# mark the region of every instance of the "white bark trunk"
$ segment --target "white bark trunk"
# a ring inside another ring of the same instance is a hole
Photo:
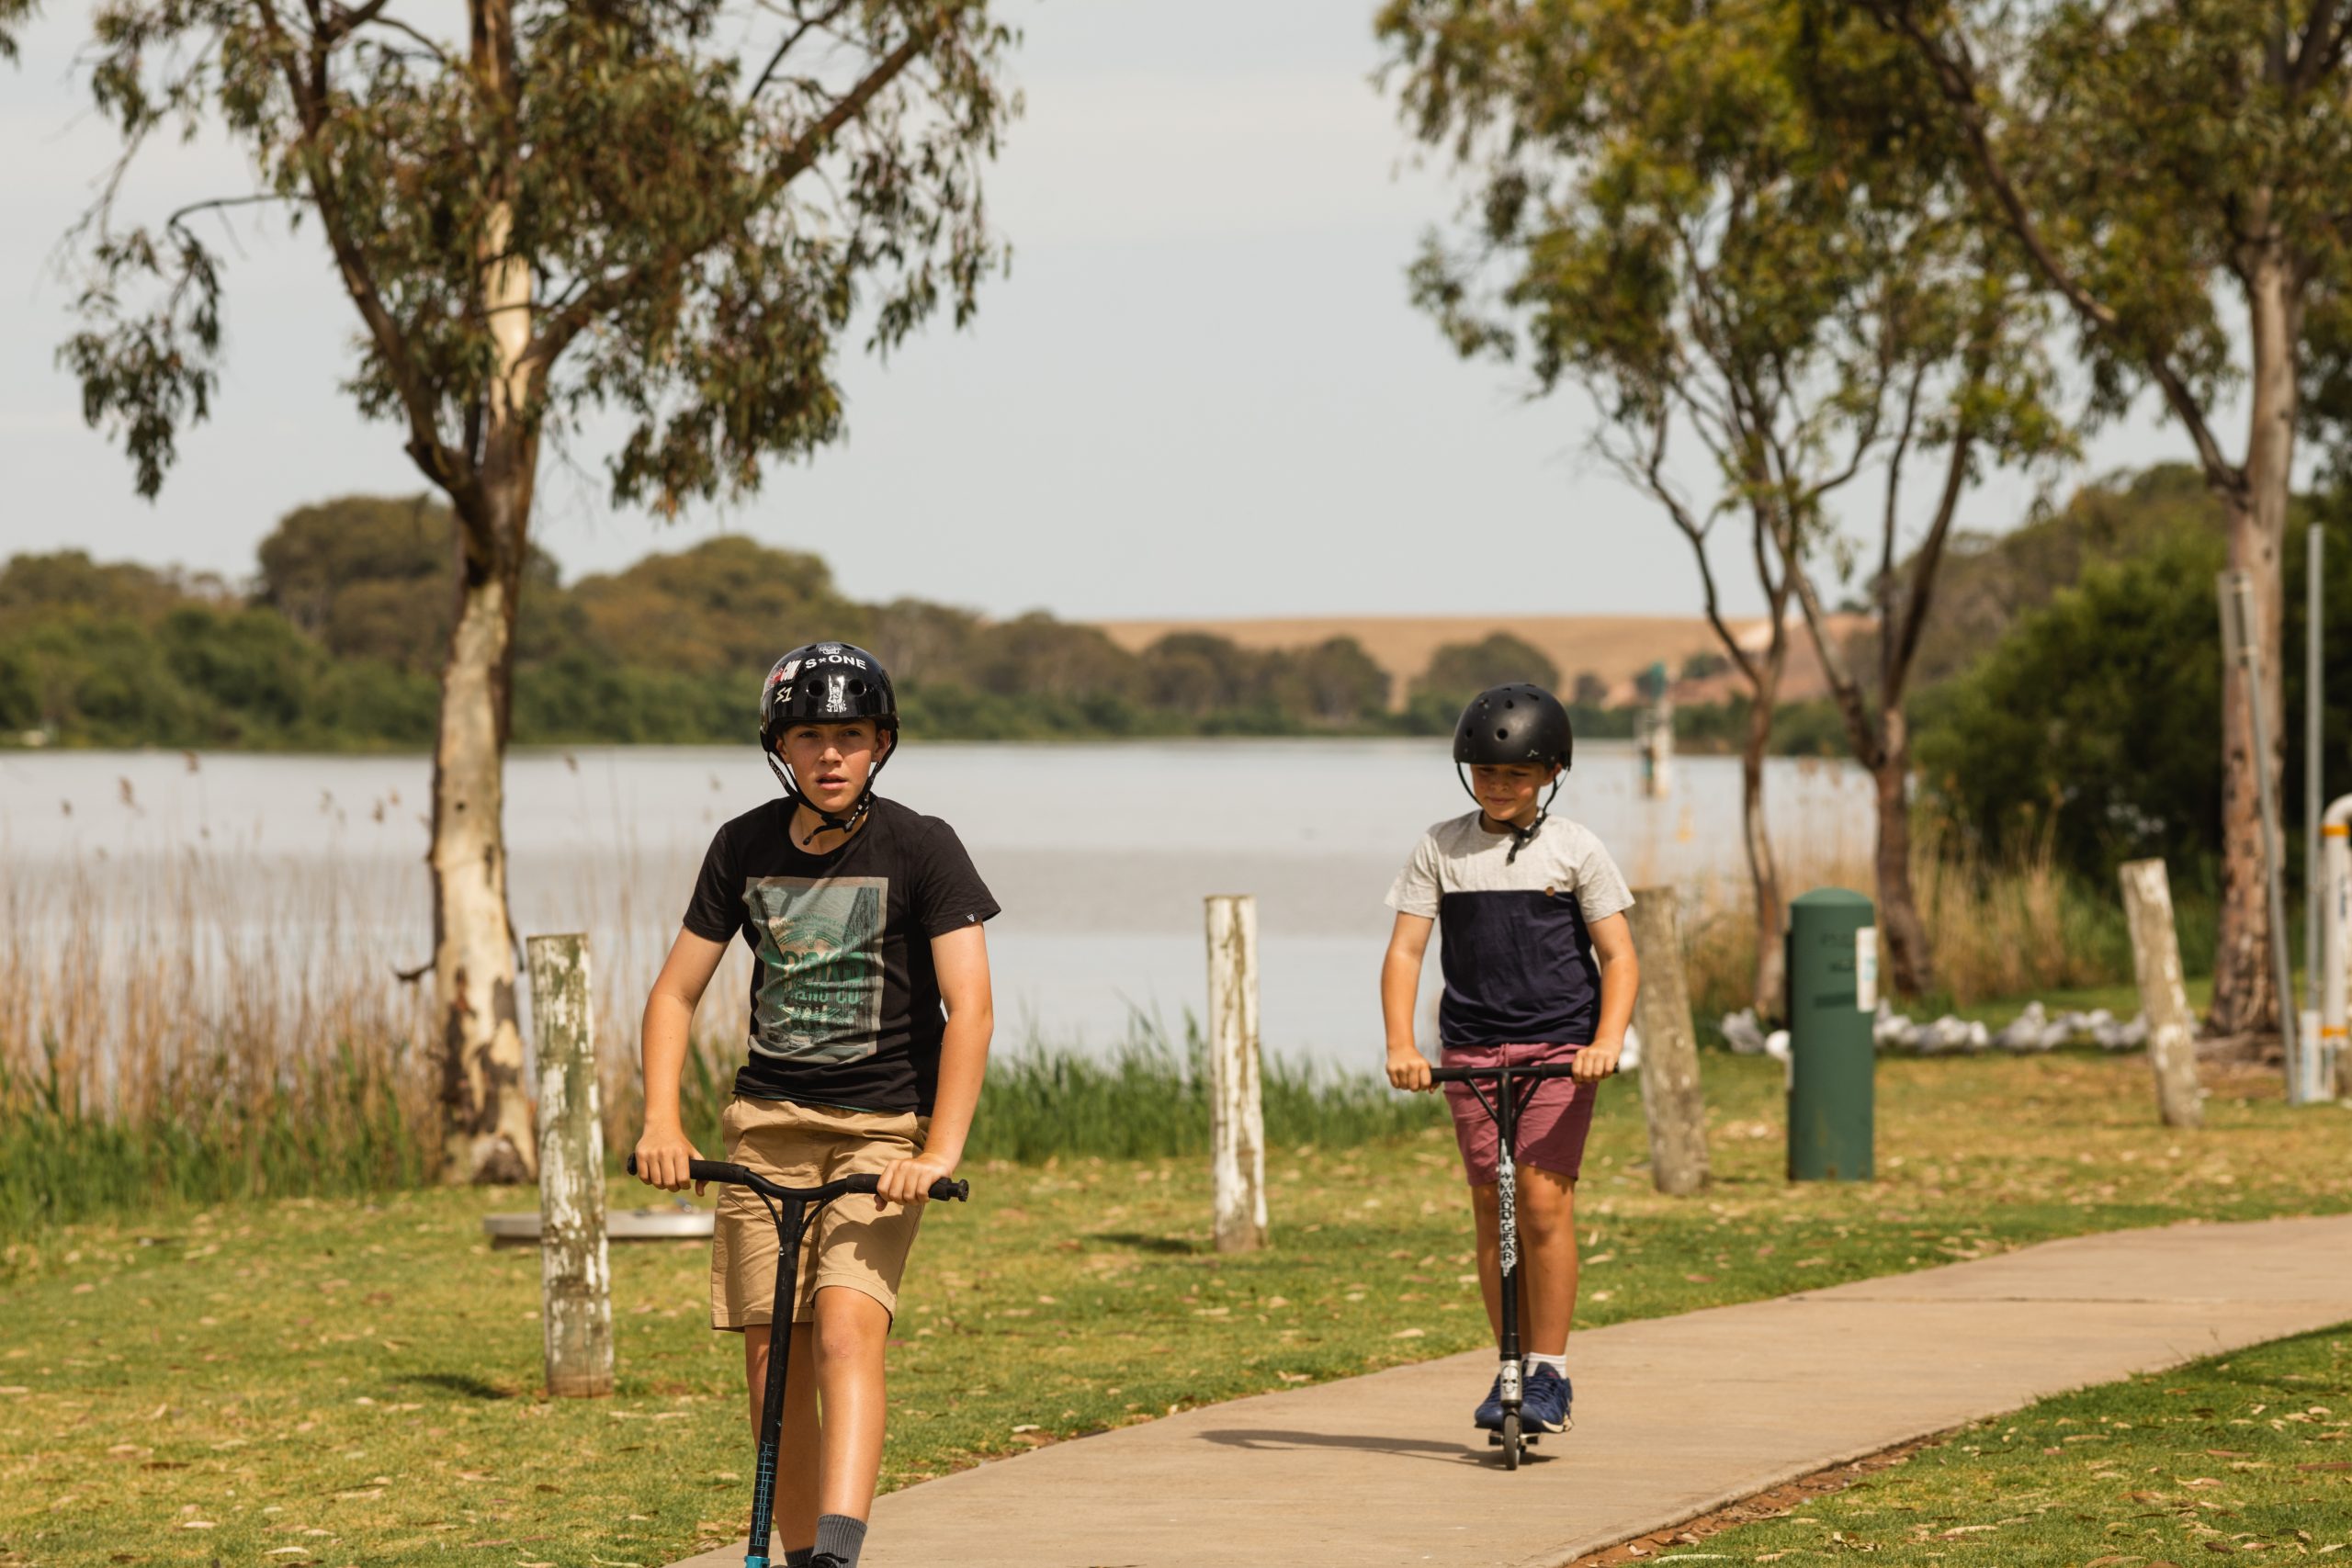
[[[434,787],[434,829],[430,858],[435,887],[436,999],[441,1015],[445,1181],[527,1183],[537,1171],[529,1107],[520,1086],[525,1056],[516,1016],[513,942],[509,924],[503,828],[503,750],[500,694],[510,635],[506,585],[496,578],[466,586],[443,677]]]

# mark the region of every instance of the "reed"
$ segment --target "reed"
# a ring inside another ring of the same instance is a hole
[[[1923,813],[1914,830],[1913,884],[1935,963],[1938,989],[1929,997],[1890,998],[1915,1010],[1969,1006],[2002,998],[2024,999],[2057,990],[2128,984],[2132,975],[2128,926],[2112,888],[2090,886],[2060,866],[2047,840],[1993,858],[1971,850]],[[1685,919],[1685,965],[1702,1039],[1724,1014],[1747,1006],[1758,937],[1747,882],[1724,877],[1700,887]],[[1866,857],[1795,861],[1782,881],[1789,897],[1822,886],[1873,892],[1876,874]],[[2188,886],[2176,895],[2184,962],[2193,974],[2211,971],[2216,910],[2211,897]]]
[[[414,868],[257,867],[250,855],[198,855],[11,874],[0,893],[0,1236],[146,1204],[374,1191],[433,1181],[439,1155],[429,996],[393,976],[415,934],[384,912],[415,908]],[[1060,1156],[1190,1156],[1206,1152],[1208,1126],[1203,1040],[1188,1016],[1178,1038],[1156,1018],[1138,1014],[1107,1048],[1028,1038],[998,1049],[971,1145],[973,1156],[1035,1162]],[[2067,879],[2045,848],[1997,863],[1970,860],[1922,826],[1917,886],[1948,998],[1958,1004],[2129,978],[2129,941],[2113,897]],[[1347,1146],[1433,1125],[1442,1115],[1433,1100],[1395,1096],[1377,1078],[1302,1064],[1270,1052],[1263,1077],[1268,1139],[1275,1145]],[[607,1149],[616,1162],[635,1140],[641,1111],[637,1058],[640,981],[659,956],[623,942],[597,954],[597,1009]],[[1729,877],[1691,891],[1685,954],[1702,1035],[1746,998],[1757,938],[1742,884]],[[744,1033],[748,958],[732,951],[707,996],[683,1089],[689,1134],[713,1154]],[[1788,886],[1871,886],[1866,863],[1794,866]],[[2182,902],[2182,944],[2192,966],[2211,950],[2211,908],[2190,893]]]

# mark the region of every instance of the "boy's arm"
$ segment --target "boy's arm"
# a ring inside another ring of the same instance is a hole
[[[877,1195],[886,1201],[918,1202],[924,1201],[934,1179],[952,1176],[961,1161],[980,1094],[993,1028],[992,997],[983,927],[975,921],[932,939],[931,949],[942,998],[947,1010],[933,1107],[922,1153],[914,1158],[893,1162],[880,1172]]]
[[[1386,1073],[1391,1085],[1401,1089],[1426,1090],[1431,1088],[1430,1061],[1417,1048],[1414,1032],[1414,1016],[1427,945],[1435,922],[1432,918],[1398,911],[1384,960],[1381,979],[1381,998],[1387,1048]]]
[[[1591,924],[1588,931],[1600,969],[1600,1001],[1599,1021],[1592,1043],[1575,1054],[1572,1075],[1578,1081],[1594,1082],[1615,1072],[1623,1047],[1624,1034],[1631,1021],[1639,983],[1639,965],[1630,931],[1630,923],[1621,910]]]
[[[649,995],[641,1027],[645,1124],[635,1151],[639,1180],[667,1190],[682,1190],[688,1183],[687,1161],[699,1156],[684,1131],[680,1111],[680,1087],[693,1015],[701,997],[726,952],[726,945],[682,929]],[[697,1195],[704,1191],[704,1183],[696,1183]]]

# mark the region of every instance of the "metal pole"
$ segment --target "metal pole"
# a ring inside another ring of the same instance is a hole
[[[2255,626],[2250,577],[2243,571],[2228,570],[2219,574],[2225,644],[2233,645],[2233,660],[2247,681],[2249,714],[2267,869],[2267,898],[2277,1002],[2284,1050],[2286,1084],[2290,1104],[2304,1103],[2307,1085],[2302,1072],[2284,912],[2281,849],[2278,809],[2268,766],[2267,736],[2262,700],[2262,672]]]
[[[2315,1019],[2321,1008],[2321,878],[2322,750],[2324,742],[2323,666],[2324,603],[2323,594],[2324,530],[2315,523],[2307,529],[2306,693],[2305,816],[2306,825],[2306,962],[2305,1010],[2307,1018]],[[2312,1035],[2308,1028],[2303,1033],[2307,1055]]]

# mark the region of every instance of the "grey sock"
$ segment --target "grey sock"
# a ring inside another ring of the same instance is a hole
[[[786,1568],[810,1568],[814,1550],[813,1546],[787,1550],[783,1559]]]
[[[817,1557],[829,1559],[842,1568],[855,1568],[867,1530],[867,1522],[849,1516],[828,1514],[820,1517],[818,1522],[813,1551]]]

